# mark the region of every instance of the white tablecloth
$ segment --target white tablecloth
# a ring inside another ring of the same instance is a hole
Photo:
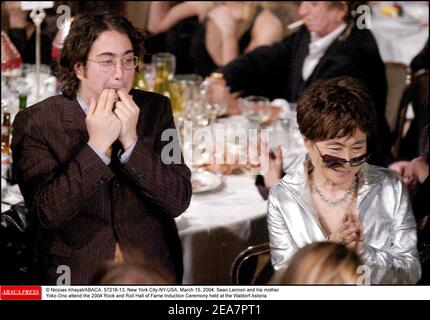
[[[410,12],[422,12],[422,14],[416,22],[407,17],[390,17],[382,16],[379,11],[379,6],[389,4],[389,2],[382,2],[373,7],[373,12],[371,22],[371,30],[375,38],[382,58],[384,62],[397,62],[409,65],[412,60],[422,49],[429,36],[428,19],[428,5],[422,4],[410,4],[402,2],[403,7]],[[423,25],[427,22],[427,26]]]
[[[204,194],[194,194],[189,208],[177,219],[177,223],[184,253],[184,284],[230,284],[230,269],[234,260],[240,252],[249,246],[259,244],[268,241],[268,234],[266,222],[267,202],[262,199],[255,184],[255,177],[243,173],[239,175],[231,175],[223,176],[224,185],[222,189]],[[290,164],[295,155],[305,152],[303,141],[295,124],[295,113],[290,113],[285,120],[276,122],[268,128],[270,132],[269,144],[271,148],[282,145],[284,168]],[[219,121],[229,126],[244,128],[248,127],[247,120],[241,116],[235,116]]]
[[[249,245],[261,243],[268,240],[266,222],[267,201],[263,200],[254,184],[254,178],[246,174],[223,176],[224,186],[218,191],[193,195],[190,206],[177,220],[178,228],[184,251],[184,284],[230,284],[230,268],[236,256]]]
[[[268,241],[268,234],[266,222],[267,202],[261,197],[255,184],[255,177],[245,173],[222,176],[223,184],[217,189],[203,193],[193,194],[189,208],[176,220],[183,248],[184,266],[183,284],[230,284],[230,269],[234,260],[238,254],[249,246],[259,244]],[[294,154],[304,152],[303,142],[298,133],[297,128],[290,120],[276,123],[270,128],[270,146],[283,145],[284,157],[284,166],[289,163]],[[14,203],[22,199],[17,185],[12,187],[3,185],[2,192],[2,200]],[[227,118],[223,122],[240,127],[247,126],[242,116]],[[10,208],[6,204],[2,204],[2,212]],[[9,199],[12,194],[14,198]],[[283,132],[284,128],[288,132]]]

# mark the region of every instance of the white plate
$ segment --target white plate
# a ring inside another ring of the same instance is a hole
[[[198,170],[192,172],[191,180],[193,189],[193,193],[199,193],[213,190],[219,187],[222,183],[222,179],[217,175],[208,171],[202,170]]]

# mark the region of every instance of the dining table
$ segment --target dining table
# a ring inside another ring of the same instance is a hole
[[[268,236],[266,222],[267,201],[263,200],[254,184],[254,178],[245,173],[239,173],[221,177],[223,183],[215,190],[208,192],[193,195],[189,208],[176,219],[178,229],[183,248],[184,269],[183,284],[192,284],[209,285],[218,284],[231,284],[230,271],[234,260],[238,254],[249,246],[267,242]]]
[[[248,170],[236,170],[228,174],[216,173],[190,165],[192,172],[192,177],[203,174],[213,184],[204,190],[194,190],[189,207],[180,216],[175,219],[182,244],[184,265],[183,284],[209,285],[226,284],[231,284],[230,270],[235,259],[244,250],[250,246],[256,245],[269,241],[266,222],[267,202],[260,194],[255,184],[256,174]],[[283,149],[284,163],[288,164],[289,160],[305,150],[295,122],[294,112],[279,121],[275,121],[266,127],[269,132],[269,144],[271,148],[281,144]],[[23,201],[18,185],[10,185],[2,178],[2,213],[10,209],[12,205]],[[225,124],[229,127],[233,125],[238,128],[249,127],[249,121],[240,115],[236,115],[217,121],[217,126]]]
[[[177,225],[183,248],[184,270],[183,283],[205,285],[232,284],[231,268],[238,255],[248,247],[264,243],[269,241],[266,221],[267,203],[260,194],[256,185],[256,173],[248,170],[237,170],[228,174],[212,173],[200,168],[193,168],[191,177],[202,175],[212,175],[212,187],[202,192],[194,192],[188,209],[176,219]],[[306,152],[296,121],[296,113],[290,109],[285,112],[285,101],[278,101],[277,106],[280,110],[273,111],[278,117],[264,127],[268,132],[269,139],[268,144],[271,149],[281,145],[284,169],[298,156]],[[224,126],[228,128],[252,128],[252,124],[242,115],[234,115],[220,120],[216,123],[217,128]]]

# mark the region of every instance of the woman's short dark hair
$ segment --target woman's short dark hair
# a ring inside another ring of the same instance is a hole
[[[343,137],[348,136],[352,136],[357,128],[368,135],[376,128],[376,113],[372,99],[364,86],[352,77],[339,77],[333,79],[320,81],[316,83],[302,94],[297,105],[297,120],[300,131],[304,137],[314,142]]]
[[[75,97],[79,87],[79,80],[75,74],[74,65],[80,62],[85,67],[90,50],[92,45],[103,31],[114,30],[127,35],[132,45],[135,56],[142,58],[144,53],[143,44],[144,39],[143,34],[137,31],[129,21],[125,17],[107,12],[99,13],[88,13],[77,16],[72,23],[70,29],[69,33],[65,40],[61,55],[59,69],[57,75],[61,84],[61,91],[63,95],[69,98]]]

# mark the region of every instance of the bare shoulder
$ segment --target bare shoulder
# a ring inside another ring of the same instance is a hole
[[[273,14],[270,10],[266,9],[259,13],[256,19],[252,29],[252,37],[258,41],[258,45],[269,45],[282,39],[283,32],[283,28],[282,23],[277,16]]]
[[[184,7],[192,12],[199,17],[200,20],[203,19],[210,10],[215,6],[213,2],[203,1],[187,1],[183,3]]]
[[[272,13],[269,9],[264,9],[264,10],[260,12],[256,18],[255,24],[253,29],[257,30],[262,28],[266,30],[270,29],[273,30],[278,30],[282,31],[282,23],[277,16]]]

